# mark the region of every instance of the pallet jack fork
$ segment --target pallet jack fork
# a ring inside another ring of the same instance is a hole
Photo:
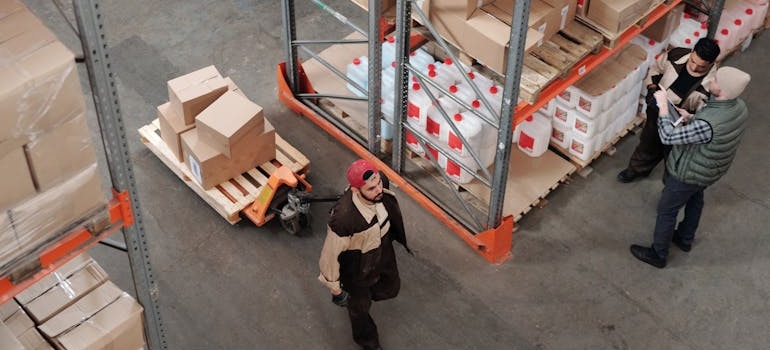
[[[337,201],[341,196],[323,197],[316,197],[311,194],[312,186],[305,178],[305,174],[299,175],[286,166],[280,166],[269,178],[267,183],[262,189],[253,203],[240,212],[260,228],[278,214],[282,227],[294,235],[299,234],[303,228],[310,225],[310,202]]]

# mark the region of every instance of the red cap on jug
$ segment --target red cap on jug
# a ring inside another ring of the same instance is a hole
[[[396,42],[395,41],[395,37],[392,36],[387,38],[387,42],[392,43]]]
[[[359,65],[361,62],[362,61],[358,58],[354,58],[352,62],[355,65]]]
[[[452,85],[449,87],[449,91],[452,93],[456,93],[458,91],[458,87],[456,85]]]
[[[463,118],[461,114],[459,113],[458,113],[454,115],[454,120],[460,122],[458,121],[462,121]]]
[[[492,86],[491,88],[490,86],[489,92],[493,94],[499,93],[498,92],[498,88],[496,86]]]
[[[474,108],[479,108],[481,103],[480,102],[479,100],[474,100],[473,102],[472,100],[471,106]]]

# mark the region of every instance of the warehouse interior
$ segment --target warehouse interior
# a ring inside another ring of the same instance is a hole
[[[546,204],[527,213],[516,223],[510,260],[491,265],[425,209],[397,190],[413,255],[396,246],[403,287],[398,298],[373,304],[372,311],[384,349],[633,349],[651,346],[662,349],[763,349],[770,340],[770,269],[768,229],[770,214],[770,181],[765,173],[770,165],[770,129],[768,104],[762,102],[770,76],[770,35],[759,33],[746,51],[734,54],[723,63],[749,72],[753,79],[743,95],[751,117],[735,162],[726,176],[706,190],[704,213],[692,252],[672,251],[667,268],[657,270],[632,258],[628,245],[651,243],[663,169],[660,164],[649,177],[626,185],[617,181],[616,174],[625,167],[639,137],[631,133],[617,142],[615,154],[605,154],[591,163],[593,171],[585,177],[575,174],[548,195]],[[167,101],[167,80],[211,64],[237,82],[243,92],[261,107],[279,135],[310,159],[309,180],[319,194],[337,194],[345,188],[344,169],[358,156],[307,119],[294,113],[277,99],[276,65],[285,60],[280,2],[251,0],[205,1],[100,1],[137,186],[156,284],[162,324],[168,349],[355,349],[346,312],[330,302],[329,292],[316,280],[329,203],[313,203],[311,234],[299,236],[288,235],[276,221],[260,228],[245,220],[230,226],[141,143],[137,130],[157,117],[155,107]],[[308,1],[296,1],[297,30],[313,38],[344,37],[352,32]],[[75,54],[81,51],[77,38],[51,0],[22,0]],[[133,290],[128,258],[124,252],[100,245],[89,252],[123,290]],[[349,0],[330,0],[325,2],[365,29],[367,14]],[[88,100],[91,130],[98,130],[94,109]],[[84,65],[78,66],[84,91],[89,92]],[[94,145],[102,145],[97,131],[93,132]],[[67,19],[75,21],[70,8],[64,7]],[[119,231],[111,239],[121,240]]]

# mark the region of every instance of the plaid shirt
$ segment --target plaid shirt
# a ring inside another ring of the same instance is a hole
[[[660,115],[658,121],[658,132],[662,143],[669,145],[700,144],[710,143],[713,134],[710,124],[704,120],[695,118],[685,124],[681,124],[677,127],[674,126],[675,121],[673,117],[668,114],[664,115]]]

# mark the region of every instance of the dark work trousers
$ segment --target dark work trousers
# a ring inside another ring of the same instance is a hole
[[[658,204],[656,221],[653,240],[653,248],[658,256],[665,258],[668,254],[670,244],[674,231],[685,244],[692,244],[695,233],[698,227],[704,205],[704,191],[706,187],[681,182],[667,173],[664,179],[665,186]],[[684,217],[677,227],[676,222],[679,210],[685,206]]]
[[[640,140],[631,157],[627,168],[635,173],[647,176],[661,160],[663,160],[670,150],[671,146],[662,144],[658,131],[658,123],[659,111],[654,101],[647,97],[646,119],[640,136]],[[652,91],[648,91],[648,95],[652,93]]]
[[[383,250],[379,278],[372,286],[345,286],[346,291],[350,294],[350,298],[348,302],[348,312],[351,323],[352,332],[354,341],[361,346],[375,348],[379,345],[379,340],[377,328],[369,313],[372,301],[377,301],[389,299],[396,297],[400,289],[400,279],[396,263],[395,256],[392,245],[388,238],[386,243],[384,239],[381,248]]]

